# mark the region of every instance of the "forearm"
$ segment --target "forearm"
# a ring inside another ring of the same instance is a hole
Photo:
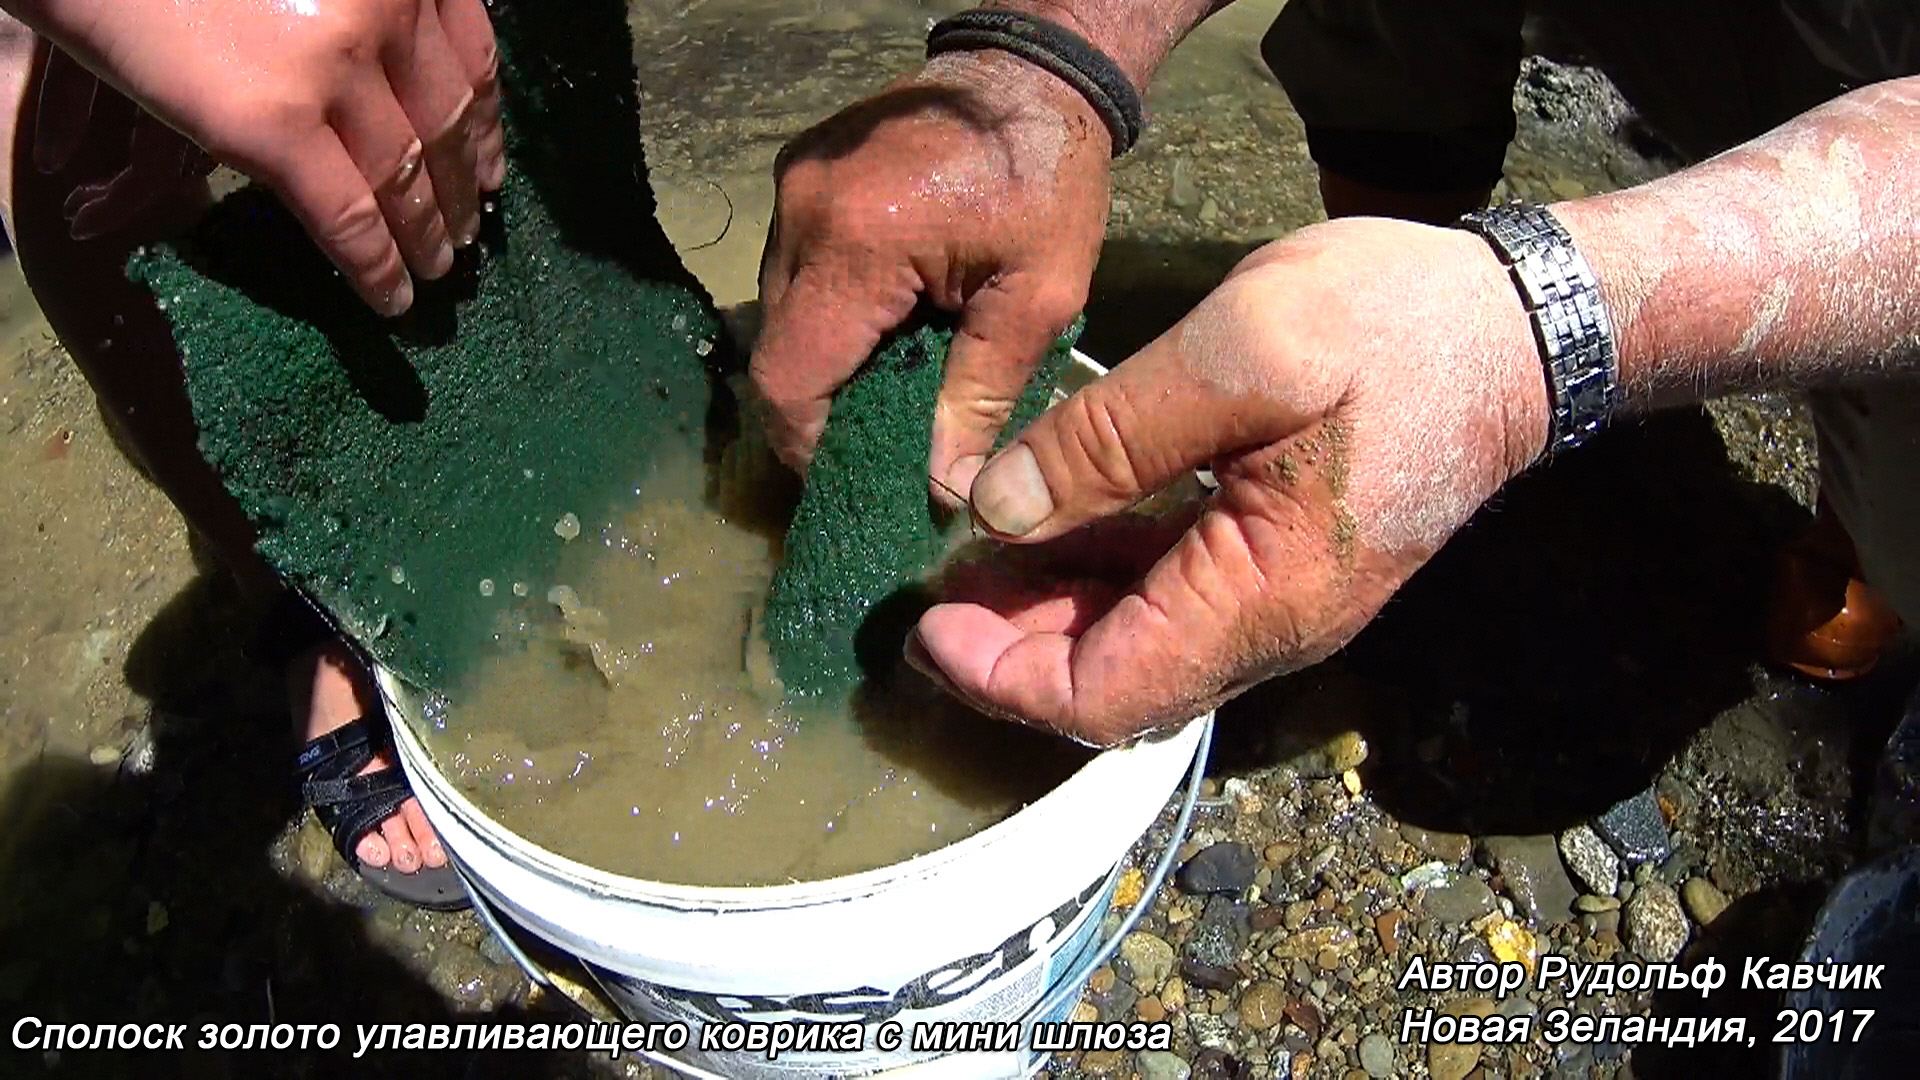
[[[1623,407],[1637,411],[1738,390],[1829,382],[1848,377],[1920,371],[1920,78],[1905,78],[1854,91],[1722,156],[1649,185],[1553,207],[1593,266],[1616,327]]]
[[[986,0],[981,7],[1017,11],[1049,19],[1075,31],[1114,60],[1134,86],[1143,92],[1160,65],[1185,35],[1211,14],[1226,7],[1233,0]]]

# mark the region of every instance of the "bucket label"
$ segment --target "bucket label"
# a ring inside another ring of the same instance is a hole
[[[872,987],[796,995],[766,996],[709,993],[648,983],[589,964],[604,988],[628,1015],[641,1020],[686,1022],[696,1033],[686,1058],[741,1080],[790,1080],[797,1077],[855,1076],[903,1065],[934,1055],[875,1047],[875,1030],[888,1021],[909,1030],[923,1022],[1018,1021],[1092,948],[1110,899],[1118,867],[1032,924],[988,950],[953,961],[892,990]],[[858,1020],[866,1029],[864,1054],[792,1054],[769,1060],[746,1054],[699,1054],[700,1028],[709,1024],[796,1022],[839,1023]],[[1025,1052],[1008,1061],[1007,1076],[1023,1075],[1031,1069]],[[1071,996],[1059,1010],[1062,1019],[1073,1003]]]

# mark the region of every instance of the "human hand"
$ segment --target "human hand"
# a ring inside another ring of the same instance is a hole
[[[1313,664],[1338,650],[1498,487],[1536,458],[1546,440],[1548,390],[1516,289],[1486,243],[1470,233],[1378,219],[1350,219],[1311,227],[1253,252],[1185,319],[1114,371],[1037,420],[979,474],[971,494],[975,519],[997,537],[1038,546],[1006,552],[1005,568],[1046,562],[1059,577],[969,572],[921,619],[908,651],[910,662],[983,710],[1104,746],[1201,713],[1265,677]],[[1158,521],[1105,518],[1207,464],[1221,486],[1207,502]]]
[[[803,469],[826,421],[833,394],[923,296],[960,317],[935,417],[929,467],[935,490],[966,493],[1039,358],[1082,309],[1103,234],[1108,197],[1109,135],[1084,99],[1052,75],[1004,53],[978,52],[938,56],[917,73],[807,131],[786,148],[778,165],[775,219],[760,269],[765,321],[751,360],[752,377],[770,408],[771,442],[784,461]]]
[[[93,122],[123,126],[128,164],[118,177],[78,188],[67,209],[77,238],[117,228],[182,179],[205,171],[191,144],[274,188],[360,295],[383,314],[397,315],[412,304],[412,275],[434,279],[452,267],[454,248],[471,242],[478,233],[480,190],[497,188],[505,177],[494,38],[481,0],[307,0],[284,4],[210,0],[184,6],[168,0],[40,0],[22,13],[37,29],[152,115],[100,108],[112,95],[56,62],[44,77],[36,163],[45,171],[59,170]]]

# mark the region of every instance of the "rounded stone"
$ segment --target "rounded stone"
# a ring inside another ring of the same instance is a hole
[[[1478,1043],[1457,1044],[1435,1043],[1430,1046],[1428,1054],[1428,1067],[1433,1080],[1464,1080],[1479,1063],[1481,1048]]]
[[[1360,1064],[1370,1078],[1381,1080],[1392,1075],[1394,1067],[1394,1048],[1387,1036],[1379,1032],[1371,1032],[1361,1039],[1359,1045],[1359,1056]]]
[[[1419,902],[1422,909],[1429,917],[1444,923],[1466,923],[1492,911],[1495,905],[1495,898],[1485,882],[1473,877],[1462,877],[1426,890]]]
[[[1702,927],[1709,925],[1729,906],[1729,899],[1710,882],[1703,878],[1695,877],[1686,881],[1681,890],[1681,898],[1687,910]]]
[[[1624,909],[1627,944],[1640,956],[1651,962],[1669,962],[1679,955],[1689,936],[1689,926],[1674,890],[1654,879],[1638,887]]]
[[[1146,1050],[1136,1054],[1136,1065],[1142,1080],[1188,1080],[1191,1074],[1191,1068],[1185,1060],[1172,1052],[1160,1050]]]
[[[1177,875],[1177,885],[1188,894],[1239,894],[1253,883],[1260,859],[1249,845],[1231,841],[1214,844],[1198,852],[1181,867]]]
[[[1618,884],[1619,861],[1616,853],[1590,828],[1582,824],[1562,834],[1559,839],[1559,851],[1566,865],[1573,875],[1589,892],[1599,895],[1611,895]]]
[[[1122,940],[1119,951],[1134,976],[1134,986],[1140,993],[1151,993],[1162,984],[1172,971],[1175,963],[1175,954],[1172,946],[1154,934],[1142,931],[1135,931]]]
[[[1286,994],[1280,986],[1273,982],[1264,980],[1254,984],[1243,995],[1239,1004],[1239,1013],[1246,1027],[1265,1032],[1284,1020],[1287,1001]]]

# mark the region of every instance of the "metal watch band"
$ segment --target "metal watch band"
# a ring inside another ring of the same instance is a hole
[[[1507,267],[1522,299],[1540,349],[1552,404],[1552,423],[1546,448],[1549,455],[1575,448],[1602,427],[1610,417],[1616,396],[1617,360],[1613,329],[1592,270],[1564,228],[1545,207],[1516,202],[1465,215],[1455,225],[1484,237]]]

